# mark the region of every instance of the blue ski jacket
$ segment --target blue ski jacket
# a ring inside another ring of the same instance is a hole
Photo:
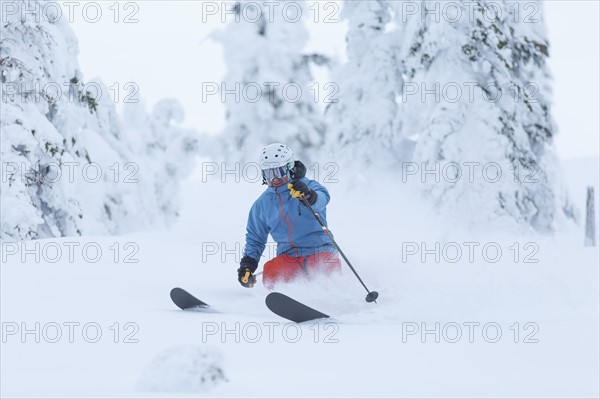
[[[336,252],[333,244],[308,208],[298,199],[292,197],[288,188],[284,185],[280,187],[269,187],[255,202],[250,211],[247,225],[246,240],[244,255],[259,261],[264,251],[269,233],[277,244],[277,256],[284,254],[296,257],[305,256],[321,252]],[[317,200],[312,207],[314,211],[318,213],[323,223],[327,226],[326,215],[326,207],[330,199],[329,191],[316,181],[303,177],[299,181],[304,182],[309,188],[317,193]]]

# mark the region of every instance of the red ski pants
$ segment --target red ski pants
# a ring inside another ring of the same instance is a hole
[[[332,273],[341,271],[341,263],[336,253],[322,252],[306,256],[298,257],[294,257],[286,254],[280,255],[267,262],[264,266],[263,279],[263,284],[268,288],[273,288],[276,283],[283,282],[289,282],[301,276],[312,276],[318,273],[322,273],[328,275]]]

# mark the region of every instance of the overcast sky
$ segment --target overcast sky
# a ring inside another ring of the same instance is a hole
[[[202,82],[220,82],[226,72],[221,47],[209,38],[211,31],[224,27],[220,16],[208,16],[199,1],[152,1],[120,2],[116,8],[113,1],[96,3],[101,5],[102,14],[94,24],[83,18],[84,1],[80,6],[71,9],[74,20],[72,26],[79,40],[80,50],[79,62],[86,81],[99,76],[109,87],[117,84],[123,96],[127,82],[134,82],[139,86],[140,96],[149,109],[161,98],[176,97],[184,106],[186,113],[186,125],[203,132],[218,133],[223,126],[225,108],[216,95],[205,102],[201,101]],[[559,134],[556,141],[559,154],[565,159],[599,154],[599,122],[600,60],[599,3],[595,1],[570,1],[550,1],[545,3],[545,16],[551,47],[550,69],[554,77],[554,115],[559,127]],[[332,56],[344,57],[346,23],[323,23],[323,17],[336,9],[320,5],[320,22],[309,24],[312,37],[307,50],[323,52]],[[93,17],[95,9],[89,6],[85,15]],[[125,19],[132,20],[138,19],[138,23],[125,23]]]

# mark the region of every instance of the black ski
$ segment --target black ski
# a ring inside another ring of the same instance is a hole
[[[170,293],[170,296],[172,300],[180,309],[184,310],[207,311],[212,311],[212,308],[207,304],[198,299],[194,296],[186,291],[180,288],[173,288]]]
[[[268,308],[276,314],[284,318],[297,323],[323,318],[329,318],[329,316],[305,305],[281,293],[275,292],[268,294],[265,301]]]

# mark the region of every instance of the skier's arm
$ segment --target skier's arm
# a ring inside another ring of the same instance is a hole
[[[330,200],[330,195],[327,189],[319,183],[311,180],[308,184],[308,188],[316,193],[316,202],[312,206],[315,211],[319,212],[324,211],[326,207]]]
[[[257,201],[252,207],[250,211],[247,224],[246,239],[246,244],[244,250],[244,256],[247,256],[257,261],[259,261],[265,248],[269,233],[267,225],[260,216],[260,203]]]

